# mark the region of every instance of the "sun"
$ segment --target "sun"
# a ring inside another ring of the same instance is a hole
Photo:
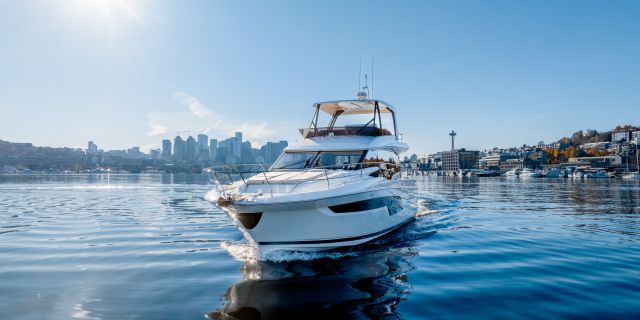
[[[68,8],[75,17],[82,20],[86,20],[87,23],[102,24],[108,29],[110,33],[115,33],[119,27],[135,22],[139,22],[142,18],[140,14],[140,9],[142,1],[128,0],[67,0]]]

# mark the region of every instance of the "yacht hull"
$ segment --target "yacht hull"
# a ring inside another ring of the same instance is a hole
[[[407,193],[393,188],[382,189],[302,201],[294,201],[280,202],[276,200],[250,203],[235,203],[224,208],[227,214],[231,217],[247,239],[257,245],[264,252],[279,250],[306,251],[320,251],[361,244],[382,236],[414,220],[417,209],[417,200],[406,196]]]

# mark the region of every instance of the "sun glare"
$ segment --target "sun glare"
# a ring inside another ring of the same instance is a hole
[[[88,20],[92,23],[102,23],[107,27],[110,33],[115,33],[116,29],[124,25],[132,23],[141,20],[140,11],[140,1],[124,0],[68,0],[69,5],[73,15],[82,20]]]

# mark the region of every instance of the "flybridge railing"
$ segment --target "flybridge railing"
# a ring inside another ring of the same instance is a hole
[[[299,129],[299,130],[304,139],[305,138],[320,137],[333,135],[334,136],[378,136],[393,135],[390,131],[384,128],[381,128],[369,126],[346,126],[344,127],[327,127],[309,128]]]
[[[348,164],[296,169],[281,169],[265,170],[262,164],[232,164],[218,165],[204,170],[212,174],[220,191],[225,197],[228,190],[224,186],[230,186],[237,182],[242,181],[245,185],[249,179],[255,177],[263,177],[265,182],[269,187],[269,192],[273,197],[273,180],[280,182],[287,182],[287,180],[300,180],[296,184],[324,179],[327,183],[327,190],[331,189],[331,179],[336,179],[345,178],[345,175],[331,176],[329,175],[339,170],[350,172],[358,171],[361,178],[372,174],[378,172],[384,177],[390,179],[395,174],[400,172],[401,167],[396,164],[385,162],[361,162]],[[321,172],[323,174],[310,177],[306,179],[300,179],[299,175],[294,176],[282,179],[283,176],[292,172],[297,172],[301,174],[312,172],[316,173]],[[372,168],[379,169],[367,172]],[[274,173],[282,173],[279,175],[274,175]]]

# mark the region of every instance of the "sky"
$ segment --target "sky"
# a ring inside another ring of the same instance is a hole
[[[370,74],[373,59],[373,95],[397,108],[399,130],[411,148],[410,153],[427,154],[450,148],[449,131],[457,131],[456,146],[477,150],[553,141],[581,129],[608,130],[620,124],[640,125],[640,1],[246,1],[72,0],[46,1],[1,0],[0,5],[0,139],[44,146],[85,147],[89,139],[105,150],[140,146],[144,150],[160,147],[162,139],[205,132],[212,138],[224,139],[241,130],[256,148],[267,141],[300,140],[297,129],[309,126],[313,102],[355,98],[360,69]]]

